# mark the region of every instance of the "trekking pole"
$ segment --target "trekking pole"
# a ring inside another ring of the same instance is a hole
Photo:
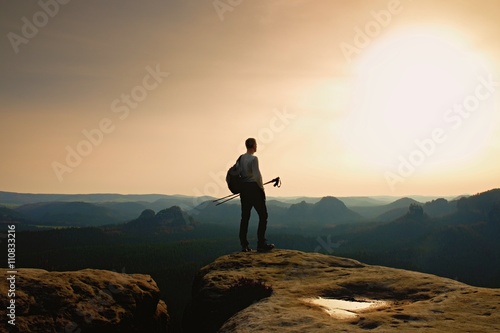
[[[219,202],[215,205],[217,206],[229,201],[238,197],[239,196],[239,192],[238,194],[233,194],[227,199]]]
[[[263,184],[264,185],[271,183],[275,182],[274,183],[273,187],[278,187],[278,189],[281,185],[281,182],[280,177],[276,177],[276,178],[269,181]]]
[[[236,194],[232,194],[228,195],[224,197],[218,199],[212,200],[212,202],[216,202],[230,197],[235,195]]]
[[[238,193],[236,194],[231,194],[227,196],[214,200],[211,202],[215,202],[219,201],[216,205],[217,206],[236,198],[237,197],[241,194]],[[281,185],[281,182],[280,177],[275,178],[263,184],[264,185],[271,183],[274,183],[273,187],[278,187],[278,189]],[[219,200],[224,200],[222,201]]]

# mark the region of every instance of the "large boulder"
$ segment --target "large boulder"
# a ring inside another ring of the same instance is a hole
[[[154,332],[163,333],[168,332],[168,325],[169,317],[166,304],[159,299],[160,291],[154,280],[149,275],[135,274],[124,274],[103,270],[88,269],[69,272],[50,272],[39,269],[19,269],[15,275],[15,280],[0,284],[0,304],[1,308],[0,312],[3,319],[0,324],[0,332],[62,332],[81,333],[88,332],[125,333]],[[10,304],[10,300],[15,300],[15,311],[4,312]],[[1,277],[8,277],[12,275],[5,269],[0,269]],[[8,298],[9,289],[14,290],[15,296]],[[14,317],[6,317],[10,312],[15,313],[15,321],[11,321]]]

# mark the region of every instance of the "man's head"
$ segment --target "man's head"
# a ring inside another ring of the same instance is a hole
[[[256,152],[257,150],[257,144],[255,139],[253,138],[249,138],[245,141],[245,145],[247,149],[247,152]]]

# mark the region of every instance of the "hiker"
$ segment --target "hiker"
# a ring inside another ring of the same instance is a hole
[[[261,173],[259,169],[259,164],[258,159],[254,154],[257,150],[257,144],[255,138],[248,138],[245,142],[247,152],[240,157],[240,172],[242,179],[242,186],[240,195],[241,205],[241,218],[239,236],[243,252],[251,252],[247,238],[248,227],[252,206],[257,211],[259,218],[258,230],[257,234],[258,238],[257,251],[263,252],[273,250],[274,244],[267,244],[265,237],[268,216],[266,204],[266,198]]]

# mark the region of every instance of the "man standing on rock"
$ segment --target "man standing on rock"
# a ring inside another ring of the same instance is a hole
[[[251,252],[247,238],[248,227],[252,206],[257,211],[259,218],[258,230],[257,234],[258,238],[257,251],[262,252],[270,251],[274,248],[274,244],[267,244],[265,237],[268,216],[266,204],[266,200],[262,177],[259,167],[258,159],[254,154],[257,150],[257,144],[255,138],[249,138],[244,142],[247,149],[245,154],[241,155],[239,163],[240,167],[240,173],[242,177],[242,186],[240,195],[241,205],[241,218],[239,236],[243,252]]]

